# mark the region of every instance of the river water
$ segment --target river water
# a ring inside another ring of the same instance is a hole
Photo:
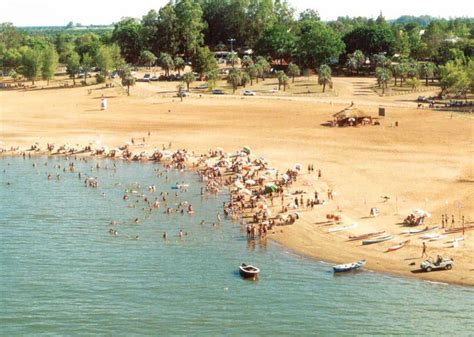
[[[219,226],[211,226],[227,197],[226,193],[202,199],[200,192],[202,184],[195,173],[171,171],[158,178],[155,170],[161,166],[151,163],[143,164],[102,160],[97,170],[95,160],[76,161],[76,173],[63,173],[61,169],[69,163],[63,158],[38,158],[2,157],[0,163],[0,336],[52,335],[96,336],[174,335],[191,336],[319,336],[380,335],[473,336],[474,290],[468,287],[451,286],[366,272],[337,276],[332,273],[330,265],[299,256],[272,242],[248,242],[239,225],[226,220]],[[162,191],[170,192],[169,204],[173,205],[180,200],[188,200],[193,206],[196,213],[165,215],[163,207],[152,211],[142,210],[143,202],[133,193],[128,201],[121,200],[125,189],[135,189],[153,199]],[[257,282],[242,280],[237,273],[238,265],[243,262],[255,264],[261,268],[261,277]],[[190,184],[189,190],[175,199],[171,186],[183,181]],[[84,187],[85,176],[97,177],[98,189]],[[109,235],[111,220],[116,220],[118,236]],[[146,186],[156,184],[158,192],[148,192]],[[182,238],[177,237],[180,229],[188,234]],[[166,241],[161,237],[166,230],[169,236]],[[61,180],[56,180],[56,172],[61,173]],[[48,182],[47,173],[53,174]]]

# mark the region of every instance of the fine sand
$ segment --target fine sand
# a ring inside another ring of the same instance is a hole
[[[304,198],[313,197],[315,190],[326,200],[329,187],[335,192],[334,200],[310,210],[300,209],[301,218],[293,225],[277,227],[271,238],[300,253],[330,262],[349,262],[365,258],[368,269],[441,282],[474,285],[474,230],[466,233],[458,248],[450,248],[449,240],[460,237],[461,233],[453,234],[440,241],[427,242],[428,254],[435,259],[438,254],[455,258],[455,267],[450,271],[416,273],[420,263],[422,239],[412,235],[410,245],[395,252],[385,253],[387,248],[407,239],[401,232],[407,228],[399,225],[413,209],[420,208],[433,213],[426,225],[441,225],[441,213],[455,216],[455,227],[460,226],[460,216],[464,216],[466,224],[474,221],[473,120],[471,116],[417,109],[412,100],[417,94],[382,98],[366,88],[372,84],[371,79],[335,79],[335,93],[311,96],[259,95],[255,97],[201,95],[196,92],[182,101],[174,96],[176,83],[138,84],[132,88],[132,95],[128,98],[121,87],[106,89],[99,87],[0,91],[0,147],[18,146],[25,148],[36,142],[44,148],[47,142],[87,145],[91,142],[100,142],[111,149],[127,142],[133,137],[146,137],[145,148],[149,149],[172,143],[172,149],[185,148],[200,154],[218,146],[231,153],[247,144],[259,156],[265,157],[270,165],[282,170],[294,167],[295,163],[301,163],[304,169],[292,191],[305,190]],[[352,101],[360,108],[376,117],[379,104],[387,107],[387,116],[380,120],[382,125],[353,128],[332,128],[322,125]],[[363,247],[360,241],[347,242],[347,236],[382,231],[395,235],[394,240]],[[359,224],[353,229],[329,234],[326,214],[337,214],[343,219],[340,225]],[[100,98],[103,93],[108,99],[109,110],[100,111]],[[371,206],[380,209],[380,217],[368,217]],[[308,174],[305,167],[314,163],[315,173]],[[319,168],[323,177],[316,176]]]

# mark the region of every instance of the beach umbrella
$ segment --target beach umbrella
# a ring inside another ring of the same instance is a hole
[[[300,171],[302,169],[302,165],[298,163],[296,164],[295,164],[294,168],[296,169],[294,170]]]
[[[250,155],[251,151],[251,148],[248,146],[244,146],[242,150],[242,152],[247,153],[245,154]]]
[[[277,191],[277,186],[272,183],[268,184],[265,187],[264,193],[266,194],[271,193],[273,193]]]
[[[254,180],[250,179],[249,179],[245,181],[245,184],[250,185],[255,185],[256,183]]]
[[[252,195],[252,192],[250,190],[246,189],[241,189],[239,192],[239,193],[244,194],[246,194],[250,196]]]

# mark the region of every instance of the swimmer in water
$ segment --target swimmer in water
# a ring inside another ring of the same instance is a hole
[[[163,235],[163,239],[166,240],[167,240],[168,236],[167,232],[164,232]]]

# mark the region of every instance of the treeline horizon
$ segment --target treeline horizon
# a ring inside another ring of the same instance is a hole
[[[102,32],[75,30],[72,21],[67,25],[71,28],[58,32],[25,33],[10,24],[0,24],[0,65],[4,71],[13,71],[30,79],[38,77],[42,69],[51,68],[49,60],[66,64],[72,77],[81,70],[97,67],[106,69],[101,76],[101,81],[108,78],[112,70],[126,64],[133,66],[142,65],[147,66],[160,65],[169,77],[169,70],[182,70],[187,63],[201,78],[215,77],[217,63],[213,51],[237,51],[240,57],[246,55],[244,71],[240,73],[234,69],[238,56],[232,54],[227,61],[238,75],[235,81],[258,73],[269,74],[277,70],[289,71],[286,67],[291,64],[297,67],[300,73],[307,70],[330,75],[332,68],[337,67],[348,69],[349,73],[375,74],[381,83],[387,83],[390,78],[411,79],[441,77],[441,67],[449,65],[453,80],[470,71],[474,62],[474,19],[465,18],[443,19],[404,16],[397,22],[390,22],[380,14],[376,19],[361,17],[342,17],[330,22],[322,22],[318,12],[312,9],[305,9],[297,15],[296,9],[284,0],[175,0],[167,3],[158,10],[151,10],[140,19],[125,17],[115,24],[113,30]],[[469,75],[467,80],[457,86],[468,89],[471,82]]]

